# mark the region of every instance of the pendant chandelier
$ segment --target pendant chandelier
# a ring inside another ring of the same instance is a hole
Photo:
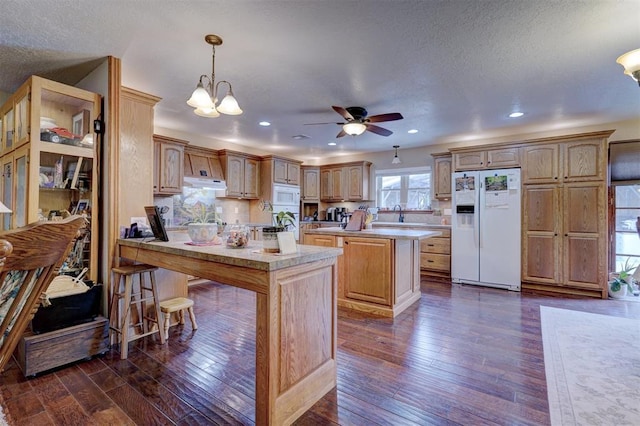
[[[221,113],[229,115],[239,115],[243,112],[240,108],[237,101],[234,96],[231,83],[225,80],[215,83],[215,47],[220,46],[223,42],[222,38],[216,35],[205,35],[205,41],[212,46],[212,67],[211,76],[201,75],[196,88],[187,102],[188,105],[195,108],[194,113],[199,116],[211,118],[219,117]],[[216,105],[218,101],[218,91],[220,84],[224,84],[228,85],[228,92],[219,105]]]

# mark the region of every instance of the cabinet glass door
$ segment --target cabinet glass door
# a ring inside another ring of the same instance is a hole
[[[28,91],[16,102],[15,107],[15,136],[14,145],[18,146],[28,141],[29,131],[29,102]]]
[[[21,227],[27,225],[27,214],[26,210],[27,200],[27,154],[26,156],[27,149],[23,154],[16,154],[15,163],[16,177],[16,200],[14,213],[15,221],[15,227]]]
[[[14,113],[13,109],[9,109],[4,115],[3,121],[4,125],[4,132],[2,136],[3,138],[3,147],[5,151],[9,150],[13,147],[14,129]]]
[[[12,209],[13,207],[12,203],[13,169],[13,161],[11,157],[4,157],[2,167],[2,202],[7,208]],[[11,222],[12,214],[6,213],[8,214],[2,214],[2,229],[7,230],[11,229]]]

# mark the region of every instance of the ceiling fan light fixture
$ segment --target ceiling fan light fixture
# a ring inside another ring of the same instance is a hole
[[[401,164],[402,162],[398,156],[398,152],[397,151],[399,147],[399,145],[394,145],[393,148],[395,149],[395,153],[394,157],[392,161],[392,164]]]
[[[616,62],[624,67],[624,74],[631,76],[635,80],[636,80],[640,86],[640,49],[636,49],[626,53],[617,58]]]
[[[343,125],[343,129],[348,135],[352,136],[356,136],[360,135],[366,131],[366,125],[362,123],[356,122],[350,122]]]
[[[231,84],[227,81],[223,80],[216,84],[215,79],[215,47],[220,46],[223,42],[222,38],[216,35],[210,34],[205,36],[205,42],[212,46],[212,67],[211,76],[201,75],[196,88],[187,102],[188,105],[195,108],[194,113],[199,116],[212,118],[219,117],[221,113],[229,115],[239,115],[243,112],[240,108],[237,101],[233,95]],[[229,91],[220,104],[216,108],[218,85],[225,82],[229,87]]]

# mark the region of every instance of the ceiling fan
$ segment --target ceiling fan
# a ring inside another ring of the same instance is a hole
[[[332,106],[333,110],[342,116],[348,122],[344,123],[334,123],[342,126],[342,130],[338,133],[337,138],[348,135],[357,136],[367,131],[375,133],[382,136],[390,136],[393,132],[389,130],[373,124],[374,123],[393,121],[403,119],[403,116],[399,113],[390,113],[368,116],[366,108],[354,106],[345,108],[338,106]],[[308,123],[305,125],[334,124],[332,123]]]

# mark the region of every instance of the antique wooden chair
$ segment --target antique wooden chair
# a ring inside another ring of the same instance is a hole
[[[34,223],[21,228],[0,233],[0,372],[3,370],[32,318],[39,307],[42,294],[47,288],[72,247],[72,243],[81,227],[85,225],[85,219],[80,216],[72,216],[62,221]]]

